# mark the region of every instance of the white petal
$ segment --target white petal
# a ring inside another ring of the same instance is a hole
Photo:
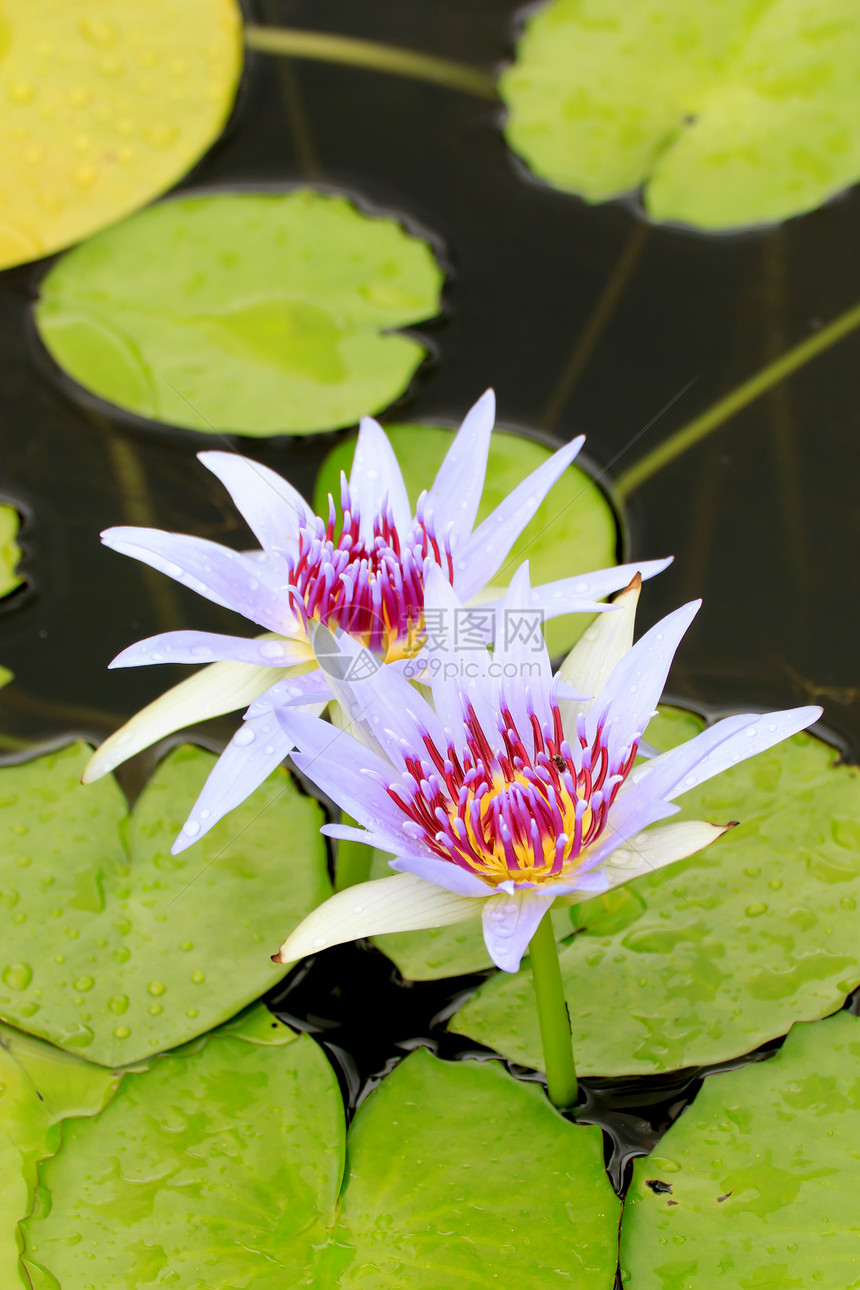
[[[291,671],[231,662],[219,662],[206,667],[172,688],[141,710],[102,743],[88,763],[82,777],[84,784],[95,781],[135,754],[166,735],[202,720],[224,714],[244,707]]]
[[[684,605],[659,621],[627,651],[613,669],[604,688],[596,696],[586,718],[586,736],[589,742],[594,741],[600,722],[606,725],[603,740],[608,751],[610,766],[615,766],[620,758],[624,756],[632,740],[642,735],[656,708],[677,648],[701,605],[701,599]]]
[[[336,894],[308,915],[283,944],[274,959],[282,963],[290,963],[334,945],[349,942],[358,938],[392,932],[426,929],[461,922],[478,915],[484,903],[482,898],[458,896],[410,874],[403,873],[354,886]]]
[[[386,498],[391,508],[396,528],[404,536],[412,527],[412,512],[400,467],[389,440],[381,426],[369,416],[361,420],[349,483],[353,498],[359,506],[361,533],[366,540],[372,536],[374,520]]]
[[[612,612],[599,615],[573,648],[559,668],[558,677],[580,693],[595,696],[601,692],[614,668],[633,645],[636,610],[641,590],[641,578],[637,575],[626,590],[615,598]],[[578,702],[560,699],[559,706],[565,731],[570,734],[574,733],[577,716],[588,711],[591,705],[591,699]]]
[[[490,388],[478,401],[466,415],[428,493],[427,507],[433,514],[436,532],[440,535],[449,523],[453,523],[458,537],[465,538],[472,532],[477,514],[485,479],[488,453],[495,416],[495,394]]]
[[[492,896],[483,902],[483,934],[486,947],[494,963],[503,971],[514,973],[519,970],[522,958],[544,915],[554,902],[555,896],[550,889],[540,890],[519,890],[510,894],[500,893]]]
[[[718,826],[702,821],[684,821],[655,827],[633,837],[611,854],[599,868],[609,881],[609,887],[615,887],[692,855],[709,845],[734,826],[730,825]],[[581,899],[587,899],[590,893],[583,892]]]
[[[313,514],[305,501],[287,480],[261,464],[237,454],[218,451],[206,451],[197,454],[202,464],[220,479],[263,548],[278,555],[294,553],[298,548],[298,529],[310,521]]]
[[[549,695],[552,678],[552,670],[542,630],[540,612],[534,610],[528,560],[513,575],[499,614],[493,657],[495,673],[504,679],[498,687],[506,700],[520,734],[526,741],[526,746],[531,748],[533,741],[529,713],[533,710],[543,722],[549,715]]]

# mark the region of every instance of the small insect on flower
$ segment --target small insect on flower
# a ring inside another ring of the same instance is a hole
[[[113,659],[112,668],[156,663],[209,664],[137,714],[98,749],[85,771],[85,782],[95,780],[147,745],[194,722],[248,706],[243,723],[217,763],[172,850],[182,851],[249,795],[284,760],[294,744],[275,716],[279,707],[298,703],[317,713],[331,700],[330,667],[319,667],[307,631],[316,622],[344,632],[371,654],[374,667],[414,658],[426,645],[425,586],[434,571],[467,603],[483,591],[548,492],[580,450],[582,437],[562,447],[523,482],[476,528],[495,410],[494,396],[489,390],[468,413],[436,476],[412,510],[397,460],[383,429],[369,417],[362,420],[350,480],[341,475],[340,511],[330,496],[327,518],[317,517],[290,483],[256,462],[227,452],[202,452],[198,459],[224,483],[262,549],[245,555],[201,538],[132,527],[107,529],[101,536],[108,547],[140,560],[265,629],[257,639],[189,630],[170,632],[138,642]],[[535,589],[535,603],[545,617],[607,609],[601,600],[627,583],[635,566],[623,566],[565,579]],[[668,559],[636,565],[646,577],[664,569]],[[495,615],[485,612],[481,617],[491,632]]]
[[[553,678],[544,645],[499,642],[480,667],[456,668],[456,649],[445,643],[447,666],[436,671],[427,701],[394,669],[383,669],[363,680],[331,682],[348,722],[340,731],[308,714],[283,709],[279,719],[298,748],[294,763],[364,828],[328,824],[323,831],[336,838],[361,840],[392,854],[396,875],[343,890],[310,914],[274,956],[284,964],[332,944],[363,936],[444,925],[482,914],[486,946],[497,967],[513,972],[552,902],[574,903],[692,854],[716,840],[731,824],[696,821],[658,824],[678,810],[673,799],[717,773],[799,731],[819,717],[820,707],[725,718],[683,745],[644,761],[640,755],[643,736],[662,692],[672,658],[700,603],[695,601],[671,613],[633,645],[634,616],[642,581],[637,576],[615,603],[614,612],[599,616]],[[425,604],[455,610],[458,596],[438,571],[427,578]],[[533,604],[527,565],[520,567],[505,598],[510,612]],[[338,646],[349,656],[356,647],[346,636],[334,642],[323,627],[328,650]]]

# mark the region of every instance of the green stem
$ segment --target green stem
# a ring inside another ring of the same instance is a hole
[[[372,848],[364,844],[350,840],[339,840],[337,845],[334,887],[336,892],[369,880],[370,876],[372,856]],[[356,826],[356,821],[344,813],[340,822],[348,826]]]
[[[550,1100],[561,1111],[575,1105],[579,1093],[574,1061],[569,1017],[565,1000],[560,966],[551,913],[547,911],[532,938],[529,949],[544,1057],[544,1063]]]
[[[425,81],[490,100],[496,100],[497,94],[493,78],[488,74],[467,65],[372,41],[307,30],[251,25],[245,28],[245,42],[249,48],[263,52],[349,65]]]
[[[635,489],[758,397],[860,326],[860,305],[855,305],[820,330],[773,361],[687,424],[620,475],[615,484],[615,492],[620,501],[625,501]]]

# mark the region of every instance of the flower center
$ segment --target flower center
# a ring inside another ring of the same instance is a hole
[[[417,654],[424,642],[424,583],[431,566],[439,564],[449,581],[453,581],[453,564],[448,537],[440,542],[433,531],[432,516],[424,514],[424,493],[419,499],[415,523],[405,539],[398,531],[387,504],[373,520],[372,532],[362,535],[358,506],[353,500],[344,476],[341,480],[341,520],[338,532],[336,503],[330,494],[328,524],[318,517],[299,531],[299,553],[290,571],[292,584],[300,594],[307,613],[332,628],[339,627],[390,662]]]
[[[589,744],[582,724],[572,747],[565,737],[558,707],[553,701],[550,721],[543,726],[531,712],[528,748],[507,708],[501,711],[498,731],[501,738],[492,746],[470,705],[466,711],[467,743],[459,758],[450,743],[443,755],[428,735],[424,740],[429,760],[414,757],[407,760],[407,783],[388,786],[388,793],[410,820],[407,830],[422,838],[438,856],[469,870],[494,887],[506,881],[539,885],[547,880],[565,877],[582,867],[587,849],[602,834],[612,802],[635,761],[638,739],[624,754],[623,760],[613,768],[602,728]]]

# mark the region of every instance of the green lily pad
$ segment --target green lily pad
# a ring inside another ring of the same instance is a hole
[[[577,1126],[559,1116],[537,1085],[516,1082],[496,1062],[443,1063],[422,1050],[408,1057],[360,1108],[348,1137],[348,1171],[333,1241],[322,1260],[318,1278],[307,1284],[383,1290],[412,1286],[430,1290],[471,1290],[494,1283],[541,1290],[561,1275],[582,1290],[611,1290],[616,1265],[618,1202],[606,1178],[600,1132],[593,1126]]]
[[[0,962],[0,1018],[106,1066],[124,1065],[196,1036],[240,1009],[283,976],[284,969],[271,963],[268,954],[307,913],[330,894],[319,805],[300,792],[285,770],[280,770],[194,848],[172,857],[169,848],[215,760],[212,754],[186,745],[164,759],[131,814],[115,781],[109,778],[83,788],[79,781],[90,750],[79,744],[33,761],[0,769],[0,903],[7,919]]]
[[[307,1036],[297,1037],[258,1009],[251,1017],[270,1043],[249,1042],[240,1024],[159,1059],[147,1073],[127,1076],[116,1099],[101,1116],[67,1130],[62,1151],[40,1175],[51,1205],[24,1225],[26,1263],[35,1287],[80,1290],[94,1284],[174,1285],[179,1288],[282,1290],[283,1286],[471,1288],[508,1277],[524,1290],[541,1290],[561,1267],[582,1289],[609,1290],[615,1272],[619,1205],[605,1176],[600,1132],[562,1120],[535,1085],[518,1084],[495,1063],[446,1064],[422,1051],[407,1058],[360,1107],[347,1139],[348,1175],[340,1189],[345,1164],[343,1114],[335,1079],[319,1048]]]
[[[3,158],[0,268],[38,258],[85,237],[151,200],[179,180],[219,136],[231,108],[242,66],[241,10],[233,0],[111,0],[111,4],[81,4],[81,0],[28,0],[26,4],[4,3],[0,15],[0,94],[4,107],[0,120],[0,154]]]
[[[218,194],[181,198],[150,208],[71,251],[45,276],[35,318],[43,341],[58,364],[87,390],[138,415],[205,433],[227,431],[256,436],[311,433],[355,423],[361,415],[383,408],[401,395],[426,352],[416,340],[388,332],[434,315],[438,309],[442,275],[427,244],[407,233],[397,221],[365,216],[344,198],[304,190],[281,194]]]
[[[855,1199],[860,1182],[860,1076],[860,1021],[843,1011],[825,1022],[795,1027],[776,1056],[738,1071],[709,1077],[700,1093],[660,1142],[653,1156],[637,1160],[622,1222],[622,1266],[636,1290],[681,1290],[698,1285],[753,1290],[804,1290],[808,1287],[856,1287],[860,1282],[859,1226]],[[664,1182],[670,1190],[648,1186]]]
[[[59,1123],[70,1116],[92,1116],[102,1109],[117,1087],[120,1078],[112,1072],[71,1055],[0,1023],[0,1274],[4,1286],[22,1285],[31,1289],[19,1262],[18,1224],[29,1214],[34,1200],[38,1163],[53,1154],[60,1144]]]
[[[679,221],[702,229],[721,230],[783,219],[813,209],[860,178],[860,17],[852,0],[723,0],[717,4],[689,4],[687,0],[610,0],[594,12],[580,0],[554,0],[529,18],[512,67],[501,77],[500,91],[508,106],[507,141],[540,178],[595,202],[611,199],[645,184],[645,209],[657,221]]]
[[[23,580],[16,570],[21,557],[21,552],[16,540],[19,527],[19,517],[17,511],[11,506],[0,504],[0,598],[7,595],[21,585]]]
[[[402,977],[413,980],[429,980],[474,973],[493,967],[484,942],[479,909],[476,905],[476,918],[471,921],[427,930],[384,934],[371,938],[374,944],[395,963]],[[557,940],[571,937],[574,933],[569,908],[558,908],[551,912]],[[374,879],[390,876],[389,855],[374,848],[370,876]]]
[[[652,1073],[731,1059],[788,1030],[795,1021],[816,1019],[832,1013],[860,981],[860,960],[857,953],[857,904],[860,897],[860,773],[855,767],[838,765],[836,752],[812,736],[801,734],[681,796],[681,819],[740,820],[740,826],[701,853],[572,909],[579,933],[560,955],[580,1072],[608,1076]],[[530,977],[528,970],[517,976],[497,974],[456,1014],[454,1028],[522,1063],[540,1068],[542,1056]],[[661,750],[696,734],[702,723],[690,714],[667,708],[648,728],[648,739]]]
[[[24,1226],[25,1258],[34,1286],[80,1290],[93,1285],[220,1287],[280,1287],[299,1284],[310,1253],[308,1229],[319,1239],[318,1214],[333,1212],[343,1168],[344,1117],[336,1079],[320,1048],[308,1036],[297,1036],[259,1006],[242,1019],[155,1061],[147,1072],[127,1074],[117,1095],[100,1117],[66,1126],[62,1150],[39,1174],[47,1201]]]
[[[614,514],[600,488],[581,470],[572,464],[555,485],[513,547],[507,560],[493,582],[505,588],[524,558],[529,560],[533,585],[614,565],[619,535]],[[476,524],[484,519],[528,475],[550,457],[552,450],[520,434],[496,430],[492,437],[485,484]],[[396,425],[385,427],[404,475],[408,495],[414,507],[420,493],[430,486],[455,433],[450,429],[418,425]],[[339,471],[350,472],[355,444],[353,437],[339,443],[324,461],[315,484],[314,503],[318,514],[327,515],[327,493],[339,499]],[[587,628],[593,616],[579,614],[561,617],[545,623],[545,635],[552,656],[566,653]]]

